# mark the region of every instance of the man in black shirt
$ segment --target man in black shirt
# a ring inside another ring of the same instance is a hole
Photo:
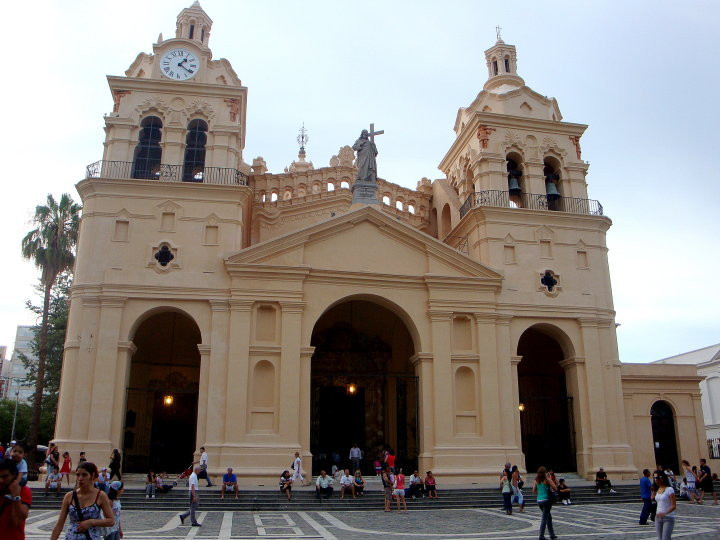
[[[601,466],[596,474],[595,482],[596,482],[597,493],[601,494],[603,489],[607,487],[610,493],[615,493],[617,492],[613,489],[610,481],[607,477],[607,475],[604,470]]]
[[[699,480],[699,486],[702,491],[698,502],[702,504],[705,494],[710,493],[712,494],[715,506],[718,504],[717,495],[714,491],[714,489],[711,469],[708,467],[705,459],[700,459]]]

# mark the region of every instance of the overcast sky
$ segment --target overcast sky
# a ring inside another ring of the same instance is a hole
[[[245,162],[263,155],[271,172],[280,172],[297,156],[296,134],[303,121],[309,133],[308,157],[316,167],[325,166],[342,145],[353,143],[360,130],[372,122],[386,133],[377,139],[379,176],[413,189],[420,177],[441,178],[437,166],[455,137],[452,128],[458,107],[470,105],[487,78],[483,51],[495,43],[495,26],[500,24],[504,41],[517,46],[519,73],[533,90],[557,99],[565,121],[590,125],[582,140],[583,159],[590,161],[589,196],[600,201],[614,224],[608,236],[621,361],[650,361],[720,342],[719,156],[720,136],[718,19],[720,3],[713,1],[512,2],[456,1],[236,1],[204,0],[202,6],[214,21],[210,43],[215,58],[228,58],[249,92]],[[192,1],[125,0],[118,2],[42,1],[11,3],[2,31],[6,39],[2,87],[4,126],[0,131],[4,167],[1,245],[3,257],[0,303],[0,344],[13,344],[16,325],[35,323],[23,302],[32,296],[38,272],[20,257],[20,240],[27,231],[34,206],[43,202],[48,193],[68,192],[79,201],[74,185],[83,177],[85,165],[102,158],[103,114],[113,110],[105,74],[122,75],[140,51],[151,52],[159,33],[173,38],[176,15]]]

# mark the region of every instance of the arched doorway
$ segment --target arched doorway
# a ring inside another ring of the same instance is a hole
[[[527,471],[536,471],[538,467],[544,466],[557,472],[572,472],[577,470],[572,408],[572,397],[568,395],[564,368],[559,364],[564,358],[563,349],[555,339],[537,327],[531,327],[523,333],[518,344],[518,354],[522,359],[518,366],[518,381],[520,406],[522,445]]]
[[[660,465],[664,468],[670,468],[674,471],[680,470],[676,435],[674,414],[671,406],[665,401],[656,401],[651,408],[651,422],[653,438],[653,442],[656,465]]]
[[[329,472],[339,455],[338,467],[348,467],[349,448],[356,442],[364,453],[362,472],[374,474],[373,461],[387,445],[395,451],[398,465],[407,470],[416,466],[419,452],[418,427],[418,382],[410,359],[415,353],[413,341],[407,327],[399,317],[387,308],[366,300],[351,300],[332,307],[316,322],[310,342],[315,348],[311,364],[311,426],[310,449],[313,455],[313,473],[317,474],[322,468]]]
[[[191,462],[195,446],[200,366],[200,357],[197,344],[201,342],[200,332],[194,321],[182,313],[169,311],[152,315],[140,324],[135,334],[133,341],[137,349],[132,358],[128,386],[123,451],[125,472],[146,472],[151,468],[171,472],[182,470]]]

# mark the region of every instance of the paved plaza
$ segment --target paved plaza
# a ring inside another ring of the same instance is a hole
[[[410,511],[406,514],[375,512],[325,512],[307,511],[285,512],[200,512],[199,517],[202,527],[181,526],[176,513],[161,511],[128,511],[123,513],[122,521],[126,539],[203,539],[224,540],[254,538],[360,539],[389,537],[407,538],[510,539],[530,539],[538,537],[540,513],[536,506],[527,508],[525,512],[506,516],[499,510],[478,509],[413,511],[410,504]],[[637,521],[642,503],[634,504],[602,504],[553,507],[553,518],[559,538],[620,539],[655,539],[654,525],[640,526]],[[678,508],[674,537],[715,540],[720,537],[720,506],[705,505],[696,507],[682,502]],[[27,539],[46,539],[55,523],[57,511],[31,511],[26,530]]]

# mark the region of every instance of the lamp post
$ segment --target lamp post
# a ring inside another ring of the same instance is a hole
[[[15,388],[15,403],[14,408],[13,421],[11,431],[11,436],[10,441],[15,440],[15,432],[19,399],[19,391],[20,389],[19,386]],[[13,385],[13,381],[22,381],[26,379],[19,377],[3,377],[7,382],[8,395],[10,390]]]

